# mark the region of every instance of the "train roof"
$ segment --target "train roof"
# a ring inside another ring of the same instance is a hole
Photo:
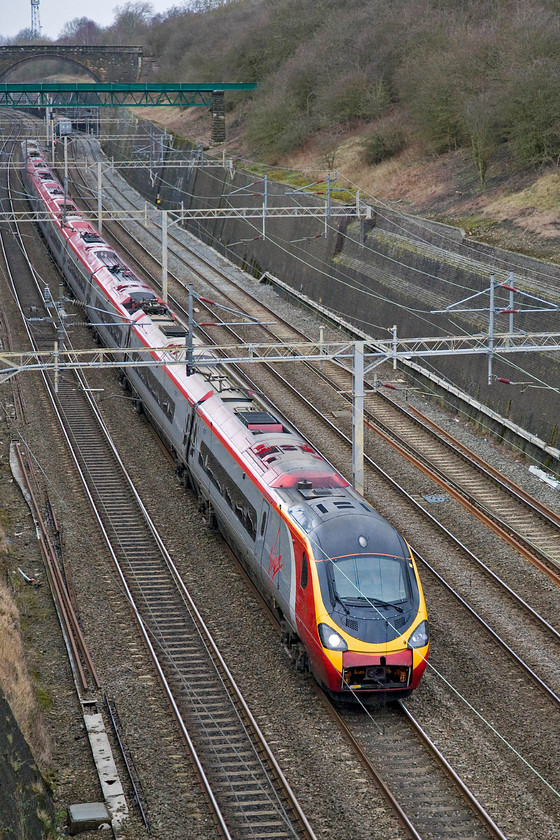
[[[275,434],[263,435],[250,449],[252,457],[260,464],[263,471],[263,480],[270,488],[281,489],[294,488],[303,492],[312,492],[318,489],[348,486],[348,482],[315,450],[299,436],[285,433],[281,435]]]

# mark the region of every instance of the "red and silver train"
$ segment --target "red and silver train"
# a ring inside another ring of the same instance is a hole
[[[402,697],[417,687],[426,666],[429,644],[426,608],[415,560],[405,539],[375,511],[317,451],[274,416],[226,370],[210,379],[211,368],[187,375],[186,365],[125,368],[130,387],[187,477],[262,594],[281,616],[284,629],[283,639],[300,668],[307,668],[330,693],[344,697],[377,694],[384,698]],[[25,180],[31,204],[51,217],[39,224],[60,269],[105,345],[129,348],[131,359],[137,347],[156,348],[151,355],[160,362],[176,357],[177,345],[185,343],[186,331],[161,299],[131,270],[66,196],[37,144],[30,140],[22,145],[26,157]]]

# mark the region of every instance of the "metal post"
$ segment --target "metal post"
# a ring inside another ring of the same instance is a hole
[[[324,235],[326,239],[328,232],[328,220],[330,219],[331,211],[331,201],[330,178],[330,171],[327,177],[327,194],[326,213],[325,218]]]
[[[167,303],[168,293],[168,244],[168,210],[162,210],[161,234],[162,250],[161,270],[162,270],[161,280],[162,290],[162,297],[165,303]]]
[[[66,218],[67,196],[68,192],[67,188],[68,184],[68,180],[67,177],[64,177],[63,184],[64,195],[63,196],[63,209],[61,221],[62,227],[64,227],[66,223]]]
[[[324,338],[324,332],[325,328],[324,325],[320,325],[319,330],[319,348],[321,355],[323,354]],[[322,359],[319,363],[319,368],[322,372],[323,368],[323,363]]]
[[[391,330],[392,334],[393,362],[393,370],[397,370],[397,325],[393,325]]]
[[[186,372],[189,377],[194,371],[193,344],[194,344],[193,337],[193,329],[194,325],[193,316],[193,284],[191,283],[188,288],[189,297],[188,298],[188,324],[187,347],[187,367]]]
[[[264,186],[263,209],[262,232],[262,238],[265,239],[266,237],[266,218],[268,202],[268,177],[269,176],[265,175],[264,180]]]
[[[103,217],[102,194],[102,162],[98,160],[97,167],[97,218],[99,232],[102,233],[103,227]]]
[[[352,457],[353,461],[353,485],[356,491],[363,495],[364,489],[364,341],[356,341],[354,346],[353,393],[353,421],[352,425],[353,435]]]
[[[495,276],[492,274],[490,278],[490,294],[489,317],[488,355],[488,385],[492,385],[492,370],[493,362],[494,340],[494,315],[495,317],[494,304]]]
[[[514,309],[514,294],[513,290],[514,286],[514,272],[510,270],[509,277],[509,284],[512,288],[510,289],[509,298],[509,309],[512,310]],[[514,329],[514,315],[513,311],[510,311],[509,316],[509,333],[513,335]]]
[[[147,227],[148,225],[148,204],[145,200],[144,205],[144,226]]]
[[[68,179],[68,139],[67,135],[64,135],[64,177],[67,182]]]
[[[51,134],[51,154],[53,166],[55,163],[55,134],[54,125],[51,119],[51,126],[50,130]]]
[[[55,393],[58,393],[59,375],[59,345],[58,340],[55,340],[54,345],[54,389]]]

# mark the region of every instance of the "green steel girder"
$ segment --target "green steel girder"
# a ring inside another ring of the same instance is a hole
[[[20,108],[71,107],[97,106],[102,107],[132,106],[137,107],[172,106],[190,107],[195,106],[211,107],[213,94],[230,91],[255,90],[257,83],[192,84],[174,83],[148,84],[137,83],[131,84],[107,83],[46,83],[12,84],[2,83],[0,87],[0,107]]]

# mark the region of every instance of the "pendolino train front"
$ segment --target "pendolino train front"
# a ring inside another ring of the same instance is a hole
[[[148,349],[158,367],[125,368],[129,387],[174,456],[178,471],[197,494],[201,506],[218,526],[263,595],[281,618],[284,644],[300,668],[308,668],[328,691],[338,695],[373,694],[389,697],[405,695],[417,686],[427,663],[428,635],[426,609],[414,558],[406,541],[358,494],[324,457],[274,415],[226,369],[219,370],[203,361],[209,351],[199,347],[195,352],[197,372],[187,377],[186,366],[168,363],[185,357],[177,343],[185,340],[185,328],[159,297],[133,273],[116,252],[82,216],[76,206],[67,199],[37,144],[24,145],[27,157],[25,180],[33,206],[51,214],[40,223],[54,256],[76,298],[81,301],[101,341],[127,349],[129,358],[136,359],[138,348]]]

